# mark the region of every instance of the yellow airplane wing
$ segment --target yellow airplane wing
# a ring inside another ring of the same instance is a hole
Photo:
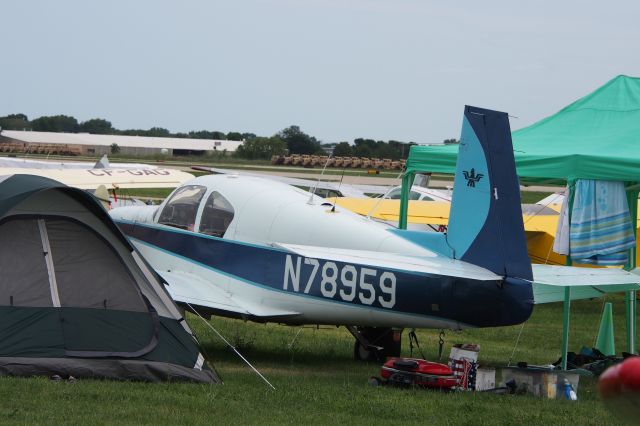
[[[393,220],[397,221],[399,218],[399,200],[383,199],[385,200],[373,199],[346,198],[335,198],[330,201],[335,201],[337,205],[364,216],[370,215],[371,217],[384,220]],[[418,224],[447,225],[450,213],[450,203],[445,202],[409,200],[407,219],[408,223]],[[550,233],[554,236],[557,225],[557,215],[523,215],[525,227],[525,231]]]
[[[539,263],[557,265],[566,265],[566,257],[552,251],[559,215],[539,214],[523,215],[523,220],[527,241],[529,255],[533,263]],[[389,221],[398,221],[400,201],[387,199],[383,200],[377,199],[335,198],[331,202],[335,201],[337,205],[364,216],[369,215],[373,218]],[[448,225],[450,204],[445,202],[425,201],[415,201],[411,200],[408,207],[407,222],[413,224]],[[561,204],[546,205],[556,212],[560,212]],[[589,268],[593,265],[581,265]],[[637,224],[640,225],[640,218]]]
[[[330,201],[335,202],[339,206],[364,216],[370,215],[371,217],[388,221],[398,221],[399,217],[399,200],[367,198],[368,199],[350,198],[335,198]],[[414,201],[409,201],[408,215],[407,222],[418,224],[444,225],[448,224],[450,207],[450,203],[445,202],[427,201]]]

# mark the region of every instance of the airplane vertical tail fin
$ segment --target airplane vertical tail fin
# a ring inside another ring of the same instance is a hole
[[[486,268],[499,275],[532,280],[531,262],[528,256],[521,209],[519,181],[516,172],[508,115],[506,113],[466,106],[465,109],[455,177],[451,210],[447,238],[448,243],[453,249],[455,258]]]

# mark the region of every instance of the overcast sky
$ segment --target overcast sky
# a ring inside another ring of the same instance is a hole
[[[0,20],[0,115],[22,112],[31,119],[44,115],[67,114],[81,121],[93,118],[108,118],[117,129],[163,127],[171,131],[210,130],[249,132],[269,136],[293,124],[326,143],[363,137],[432,143],[459,136],[464,104],[506,111],[519,119],[512,119],[512,129],[521,128],[555,112],[619,74],[640,76],[640,1],[524,1],[328,0],[180,0],[39,1],[23,0],[3,2]]]

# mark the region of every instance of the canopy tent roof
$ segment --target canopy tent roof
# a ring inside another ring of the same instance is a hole
[[[512,133],[517,172],[523,181],[550,181],[562,182],[568,179],[593,179],[635,182],[640,181],[640,79],[621,75],[616,77],[592,93],[576,101],[555,114],[527,127]],[[412,146],[407,163],[407,172],[455,173],[458,145],[442,146]]]

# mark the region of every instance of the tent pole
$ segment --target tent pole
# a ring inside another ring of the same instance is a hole
[[[562,347],[562,370],[567,370],[567,357],[568,351],[569,329],[570,312],[571,290],[570,286],[566,286],[564,290],[563,317],[563,324]]]
[[[635,302],[636,296],[636,292],[632,290],[625,294],[626,315],[627,335],[627,347],[629,353],[635,353],[635,332],[636,306]]]
[[[402,185],[400,205],[399,219],[398,228],[404,230],[408,229],[407,228],[408,200],[411,187],[413,183],[414,172],[407,172],[403,177],[402,181]]]
[[[569,286],[565,286],[563,309],[563,325],[562,358],[562,369],[567,371],[567,361],[569,333],[570,308],[571,294],[571,290]],[[568,207],[569,224],[571,224],[571,215],[574,202],[575,190],[575,180],[568,180],[568,186],[569,196],[567,209]],[[570,253],[566,257],[566,265],[571,267],[573,263]]]
[[[636,344],[635,340],[636,330],[636,292],[632,290],[625,293],[625,314],[627,337],[627,351],[630,353],[636,353]],[[637,243],[638,191],[635,187],[627,187],[627,197],[631,219],[632,227]],[[625,268],[630,271],[636,267],[636,247],[632,247],[629,251],[629,260]]]
[[[636,241],[636,247],[631,249],[630,260],[630,270],[637,268],[637,260],[636,256],[637,252],[637,230],[638,208],[638,197],[639,193],[637,188],[635,188],[631,193],[632,197],[631,208],[632,227]],[[635,290],[629,291],[631,313],[630,318],[630,328],[629,333],[630,337],[629,348],[629,352],[635,354],[636,352],[636,317],[637,313],[636,309],[637,299]]]

